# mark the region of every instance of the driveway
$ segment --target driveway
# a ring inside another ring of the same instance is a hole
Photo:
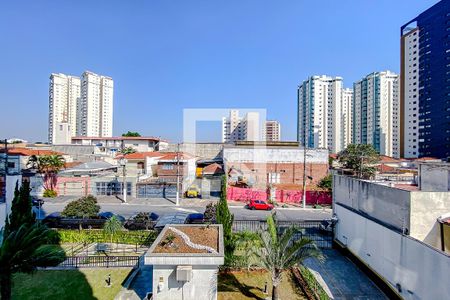
[[[388,299],[388,297],[351,261],[336,250],[323,250],[323,254],[326,256],[325,262],[321,263],[314,259],[308,259],[305,264],[322,284],[329,293],[332,299]]]

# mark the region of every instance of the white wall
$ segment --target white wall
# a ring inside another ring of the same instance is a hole
[[[218,270],[217,266],[193,266],[193,274],[191,282],[178,282],[176,279],[176,266],[154,265],[153,268],[153,300],[171,300],[175,299],[192,300],[208,299],[213,300],[217,299],[217,274]],[[162,277],[164,282],[164,288],[158,293],[158,285],[160,277]]]
[[[383,278],[394,288],[398,282],[402,290],[399,294],[405,299],[447,299],[450,294],[450,287],[448,276],[450,269],[450,256],[410,237],[402,235],[357,214],[337,204],[333,208],[339,220],[336,226],[335,239],[346,246],[355,255]]]
[[[411,205],[410,214],[410,234],[412,237],[422,241],[438,249],[441,249],[441,240],[439,224],[437,220],[440,216],[450,212],[450,192],[412,192],[410,204]]]
[[[264,147],[260,148],[256,147],[251,147],[247,148],[241,147],[232,147],[228,148],[226,147],[223,151],[223,157],[224,161],[243,162],[263,163],[270,162],[274,162],[303,163],[303,149],[299,148],[276,148]],[[322,149],[307,150],[307,163],[319,163],[328,164],[328,150]]]

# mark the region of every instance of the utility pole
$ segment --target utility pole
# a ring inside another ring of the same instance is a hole
[[[176,179],[177,179],[176,186],[176,205],[179,206],[180,196],[180,176],[182,176],[180,173],[179,164],[180,166],[180,145],[178,142],[177,147],[177,154],[176,158],[177,162]]]
[[[120,158],[119,163],[123,168],[123,181],[122,186],[123,198],[123,202],[126,203],[127,203],[127,193],[126,176],[126,170],[127,158],[126,160],[124,153],[122,158]]]
[[[127,203],[127,192],[126,175],[126,160],[123,165],[123,189],[122,187],[123,191],[123,199],[124,203]]]

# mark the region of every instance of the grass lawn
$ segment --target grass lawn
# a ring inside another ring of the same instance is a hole
[[[232,271],[234,272],[219,273],[218,286],[218,300],[233,300],[256,299],[264,299],[271,296],[271,282],[269,273],[262,271]],[[306,299],[301,290],[297,285],[292,277],[291,272],[286,272],[283,276],[283,280],[279,289],[281,299],[297,300]],[[263,293],[266,280],[268,283],[268,294]]]
[[[115,295],[121,290],[123,281],[131,270],[130,268],[99,268],[93,269],[68,270],[48,270],[38,271],[32,275],[24,274],[15,274],[13,281],[12,299],[25,300],[34,299],[38,300],[42,299],[46,300],[57,299],[92,299],[107,300],[114,299]],[[105,280],[109,274],[111,274],[112,287],[107,288]]]

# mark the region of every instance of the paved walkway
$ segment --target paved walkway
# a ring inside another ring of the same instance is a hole
[[[336,250],[322,250],[326,258],[325,262],[321,263],[314,259],[305,260],[305,266],[312,270],[319,282],[322,281],[322,282],[331,294],[332,299],[388,299],[374,283],[351,261]]]
[[[136,276],[131,285],[130,289],[134,291],[139,297],[141,299],[146,298],[144,297],[148,294],[147,293],[152,291],[153,270],[152,266],[144,265],[140,267],[140,271],[139,272]]]
[[[147,294],[152,291],[152,281],[153,275],[152,270],[152,266],[145,265],[141,265],[139,269],[134,278],[130,278],[128,282],[116,296],[114,300],[141,300],[145,298]],[[143,259],[140,261],[143,262]]]

